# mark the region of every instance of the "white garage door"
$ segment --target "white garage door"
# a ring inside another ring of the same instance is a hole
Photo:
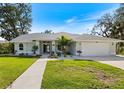
[[[82,56],[103,56],[110,55],[110,44],[108,43],[82,43]]]

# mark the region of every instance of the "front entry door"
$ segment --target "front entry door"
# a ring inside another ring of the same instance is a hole
[[[50,51],[50,45],[48,44],[43,44],[43,52],[45,53],[49,53]]]
[[[43,47],[43,52],[46,53],[47,53],[47,45],[44,44]]]

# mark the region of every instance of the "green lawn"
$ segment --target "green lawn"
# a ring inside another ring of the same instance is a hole
[[[95,61],[87,60],[55,60],[57,61],[53,60],[55,61],[48,61],[45,72],[43,78],[43,80],[41,88],[48,89],[88,89],[101,88],[99,89],[107,88],[111,89],[112,88],[118,88],[116,89],[124,88],[124,70],[104,64]]]
[[[33,58],[27,57],[28,58],[24,57],[0,57],[0,88],[4,88],[9,87],[7,86],[11,84],[9,83],[11,83],[18,77],[30,66],[35,62],[37,58]]]

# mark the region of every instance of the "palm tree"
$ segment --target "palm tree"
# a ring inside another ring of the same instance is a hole
[[[58,38],[58,44],[60,45],[62,53],[65,55],[67,50],[67,46],[69,46],[72,40],[64,36],[62,36]]]

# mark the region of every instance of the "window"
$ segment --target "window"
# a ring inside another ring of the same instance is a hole
[[[19,45],[19,50],[23,50],[23,44],[21,42]]]

